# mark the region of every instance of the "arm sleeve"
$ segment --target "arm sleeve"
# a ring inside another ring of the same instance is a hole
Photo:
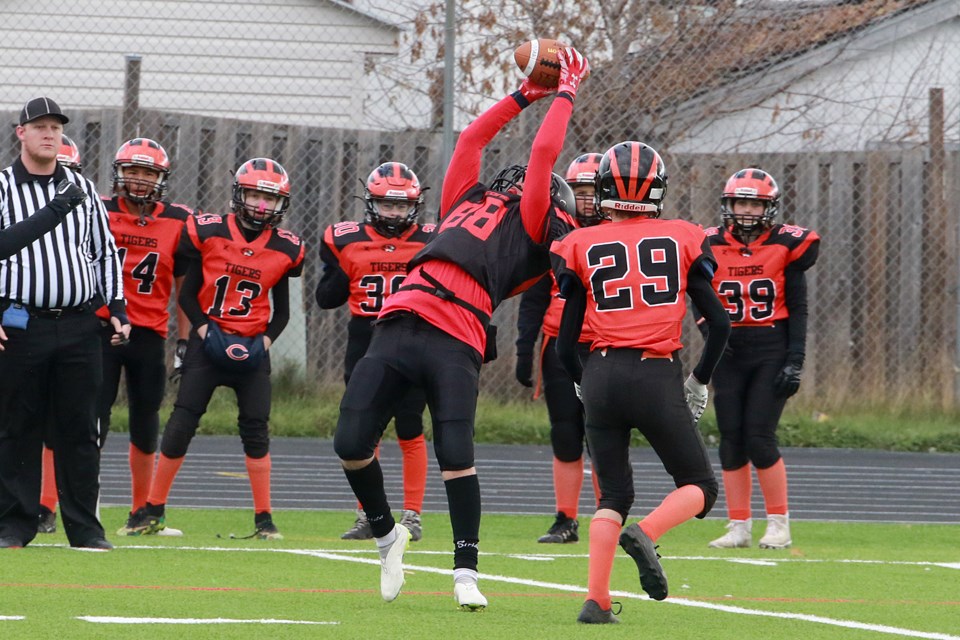
[[[316,288],[315,297],[320,308],[325,309],[337,308],[348,301],[350,290],[350,281],[348,275],[341,267],[337,258],[330,249],[326,242],[322,242],[320,249],[320,257],[323,264],[323,270],[321,278]]]
[[[181,308],[190,321],[191,325],[195,328],[207,323],[209,318],[202,311],[198,297],[203,283],[202,264],[200,260],[190,260],[187,267],[182,286],[179,293],[178,300]]]
[[[543,323],[543,319],[550,302],[550,296],[553,280],[549,273],[522,294],[519,304],[517,325],[518,335],[516,342],[516,355],[528,355],[532,354]]]
[[[785,303],[789,314],[787,322],[788,341],[787,346],[788,356],[796,360],[802,366],[805,354],[808,312],[807,297],[807,286],[805,270],[788,267],[785,272]]]
[[[506,124],[520,113],[522,109],[520,101],[512,95],[503,98],[477,118],[461,132],[445,174],[441,196],[440,217],[445,216],[457,201],[465,194],[468,189],[479,181],[482,152],[484,148]]]
[[[122,267],[115,241],[109,226],[109,216],[104,205],[103,200],[89,182],[87,192],[91,218],[91,231],[92,253],[94,268],[97,273],[99,284],[104,301],[108,304],[115,300],[123,300],[123,284]]]
[[[277,282],[271,290],[273,307],[273,312],[265,333],[271,340],[271,342],[275,342],[277,338],[285,328],[289,321],[290,314],[289,295],[289,276],[284,276]]]
[[[560,276],[560,287],[561,293],[565,300],[556,346],[558,358],[565,369],[574,381],[579,384],[582,376],[582,365],[577,347],[583,324],[587,302],[587,293],[582,283],[571,275]]]
[[[0,231],[0,260],[7,259],[52,230],[62,222],[62,218],[49,206],[42,208],[26,219]]]
[[[699,361],[692,373],[703,385],[709,383],[714,370],[724,351],[731,329],[729,317],[715,292],[710,278],[701,266],[702,261],[698,260],[692,267],[688,276],[687,291],[697,309],[704,317],[707,330],[706,342]]]
[[[550,192],[553,169],[563,145],[569,120],[572,114],[573,103],[568,94],[561,93],[554,100],[533,142],[521,197],[520,209],[524,227],[530,237],[539,243],[546,239],[548,230],[546,222],[551,206]]]

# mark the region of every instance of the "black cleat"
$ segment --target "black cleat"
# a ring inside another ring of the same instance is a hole
[[[665,599],[668,595],[668,588],[667,579],[659,561],[660,557],[653,542],[635,522],[624,529],[619,538],[619,544],[634,560],[638,569],[642,588],[652,599],[660,601]]]
[[[56,513],[41,504],[38,522],[37,532],[43,534],[48,534],[55,533],[57,529],[57,522]]]
[[[578,521],[572,518],[568,518],[564,512],[558,512],[554,523],[545,535],[541,536],[538,540],[539,543],[571,543],[578,542],[579,538],[578,533]]]
[[[618,617],[612,612],[612,608],[604,610],[600,606],[596,601],[589,599],[585,601],[581,611],[577,619],[577,623],[588,624],[616,624],[620,622]]]

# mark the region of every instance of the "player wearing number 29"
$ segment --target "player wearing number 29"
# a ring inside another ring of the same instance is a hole
[[[434,448],[446,490],[454,547],[454,597],[461,610],[483,610],[488,602],[477,586],[481,511],[480,486],[475,466],[473,435],[479,375],[488,342],[487,332],[492,312],[505,299],[528,288],[549,270],[549,241],[572,229],[575,210],[571,188],[551,172],[563,144],[578,86],[590,67],[584,57],[573,48],[560,51],[560,84],[555,91],[525,81],[517,91],[493,105],[462,131],[445,175],[440,204],[440,227],[435,238],[410,262],[410,272],[400,289],[386,300],[375,327],[371,345],[354,370],[342,400],[334,444],[349,483],[367,515],[381,558],[381,597],[388,602],[398,597],[404,581],[403,555],[410,538],[406,529],[394,521],[384,488],[383,473],[373,452],[389,417],[406,391],[415,385],[425,390],[434,430]],[[533,101],[550,95],[557,92],[534,139],[527,166],[513,165],[501,171],[490,186],[478,182],[483,149],[503,127]]]
[[[584,623],[617,623],[611,608],[609,581],[618,540],[639,568],[641,587],[655,600],[667,598],[667,582],[653,544],[666,531],[694,517],[704,518],[716,500],[718,488],[696,421],[706,403],[706,386],[725,346],[731,326],[710,282],[716,265],[703,230],[685,221],[659,219],[667,189],[667,174],[658,152],[645,144],[628,140],[612,147],[602,156],[596,177],[596,210],[613,223],[574,230],[551,246],[554,271],[561,294],[566,300],[557,339],[558,356],[575,382],[581,384],[587,442],[601,490],[600,505],[590,524],[588,595],[577,621]],[[677,486],[656,509],[621,531],[635,498],[629,451],[631,431],[636,427],[648,440]],[[699,361],[685,384],[680,359],[682,322],[686,312],[685,294],[689,294],[710,325],[710,334]],[[583,326],[590,328],[593,338],[587,362],[581,366],[577,343]]]
[[[320,308],[331,309],[348,303],[351,317],[347,327],[348,335],[344,361],[344,380],[348,382],[355,366],[370,346],[374,322],[387,297],[397,290],[406,276],[407,264],[433,236],[435,224],[418,225],[424,190],[417,176],[407,165],[397,162],[386,162],[375,168],[368,177],[365,186],[365,222],[340,222],[326,228],[320,250],[320,257],[323,263],[323,275],[317,287],[316,298]],[[404,501],[401,523],[409,529],[413,540],[420,540],[422,533],[420,517],[424,498],[428,464],[426,443],[423,434],[423,413],[427,401],[421,389],[414,387],[406,393],[394,416],[398,442],[402,453]],[[366,515],[360,508],[354,526],[340,537],[346,539],[369,539],[373,537]]]
[[[159,411],[164,395],[166,377],[165,342],[168,333],[169,305],[175,278],[180,286],[187,263],[178,249],[186,221],[192,214],[191,210],[164,200],[171,165],[167,153],[159,143],[146,138],[137,138],[125,142],[117,151],[114,162],[113,197],[104,201],[122,264],[127,311],[132,325],[129,343],[119,345],[112,344],[108,335],[103,336],[103,361],[104,377],[99,409],[102,448],[109,428],[112,406],[116,398],[122,370],[126,371],[130,442],[128,455],[132,486],[131,516],[145,505],[153,474],[159,430]],[[189,330],[187,318],[181,311],[178,315],[178,334],[185,340]],[[124,526],[118,533],[123,536],[128,532]]]
[[[255,158],[244,163],[235,174],[230,215],[203,214],[190,217],[180,246],[189,263],[178,300],[192,325],[175,406],[162,435],[159,460],[145,507],[134,513],[127,528],[130,534],[155,534],[165,530],[165,504],[192,438],[217,386],[233,388],[239,408],[238,426],[253,496],[255,536],[264,540],[281,537],[271,517],[270,490],[269,420],[271,401],[269,348],[289,321],[289,278],[301,275],[305,247],[297,236],[277,227],[287,209],[291,192],[289,178],[282,166],[269,158]]]
[[[751,493],[751,466],[756,469],[768,520],[765,535],[758,541],[761,548],[781,549],[792,544],[789,526],[786,468],[778,447],[776,429],[787,399],[798,391],[805,352],[807,316],[806,271],[816,263],[820,240],[816,232],[793,225],[775,223],[781,191],[770,174],[754,167],[740,170],[728,179],[721,196],[723,226],[706,230],[719,265],[714,284],[727,309],[733,328],[728,349],[721,360],[714,379],[714,403],[720,435],[720,459],[729,520],[727,533],[709,543],[709,547],[726,548],[749,547],[752,542]]]

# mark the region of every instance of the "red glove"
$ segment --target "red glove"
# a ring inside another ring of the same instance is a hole
[[[558,57],[561,67],[558,90],[560,92],[566,92],[575,97],[580,83],[585,78],[589,75],[590,67],[588,60],[578,51],[572,47],[566,47],[560,50]]]
[[[548,96],[556,93],[557,89],[542,86],[532,82],[529,78],[525,78],[518,89],[521,94],[529,103],[531,103]]]

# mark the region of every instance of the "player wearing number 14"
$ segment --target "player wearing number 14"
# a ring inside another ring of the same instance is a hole
[[[117,245],[122,264],[127,311],[132,327],[128,344],[112,344],[110,332],[103,335],[103,383],[99,405],[101,449],[108,433],[112,406],[117,396],[122,370],[126,371],[130,441],[128,454],[132,489],[131,514],[145,506],[154,468],[159,429],[159,410],[164,396],[166,376],[165,361],[165,342],[168,333],[169,305],[174,283],[180,288],[187,263],[178,249],[185,224],[193,212],[184,206],[170,203],[164,199],[171,163],[164,148],[152,139],[136,138],[122,144],[114,157],[113,198],[104,199],[111,230]],[[189,330],[187,318],[178,308],[178,337],[185,340]]]

